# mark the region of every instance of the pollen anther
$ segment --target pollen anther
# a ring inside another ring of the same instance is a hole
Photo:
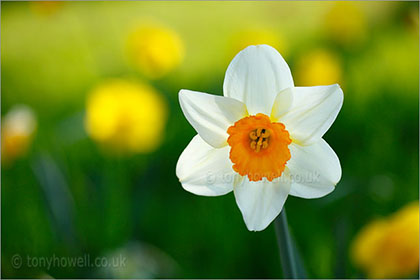
[[[263,128],[258,128],[256,129],[251,131],[249,135],[250,140],[250,146],[254,151],[258,153],[261,149],[265,149],[267,148],[269,144],[269,140],[270,132],[267,130]]]

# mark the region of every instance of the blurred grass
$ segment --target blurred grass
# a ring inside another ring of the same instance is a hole
[[[38,117],[38,131],[30,153],[11,167],[2,169],[2,277],[37,277],[44,272],[56,278],[82,278],[97,275],[92,268],[55,268],[48,271],[26,267],[16,270],[11,267],[10,258],[15,254],[35,256],[79,256],[85,253],[101,256],[134,240],[152,244],[168,254],[178,264],[172,278],[279,278],[281,273],[273,226],[258,234],[247,231],[232,194],[216,198],[194,196],[182,189],[175,175],[175,165],[180,154],[195,133],[183,116],[178,103],[177,94],[182,87],[221,95],[224,72],[232,56],[230,41],[235,34],[247,28],[268,28],[279,33],[287,46],[286,59],[295,74],[299,58],[311,50],[320,48],[335,53],[340,59],[345,97],[344,106],[336,121],[325,137],[340,157],[344,176],[333,193],[321,199],[309,200],[289,197],[287,201],[288,220],[310,278],[357,278],[363,276],[351,263],[348,257],[348,247],[356,232],[371,219],[391,213],[408,202],[418,199],[419,55],[418,21],[413,20],[413,13],[418,15],[418,2],[379,2],[358,4],[366,17],[364,40],[356,45],[342,45],[326,34],[324,17],[335,2],[145,2],[63,2],[51,13],[35,12],[31,3],[1,2],[2,116],[16,103],[25,103],[34,109]],[[160,20],[178,32],[186,46],[186,56],[182,65],[163,79],[149,82],[163,93],[169,105],[170,115],[162,147],[151,154],[117,158],[106,156],[86,135],[83,129],[85,98],[90,89],[104,79],[116,77],[146,79],[131,66],[124,52],[125,40],[131,27],[145,16]],[[47,158],[49,167],[43,172],[52,172],[63,179],[71,198],[66,219],[57,221],[54,205],[63,198],[57,193],[52,194],[39,178],[40,167]],[[72,235],[67,229],[70,225],[74,230]]]

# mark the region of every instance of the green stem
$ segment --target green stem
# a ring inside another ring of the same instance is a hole
[[[294,279],[298,278],[296,265],[295,258],[295,254],[290,234],[288,228],[287,218],[284,206],[283,209],[274,222],[279,249],[280,256],[283,273],[284,278],[290,279]]]

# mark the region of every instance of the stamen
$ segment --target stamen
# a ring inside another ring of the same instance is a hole
[[[251,131],[249,135],[252,140],[257,140],[258,138],[258,136],[257,136],[255,131]]]
[[[270,136],[270,132],[267,130],[263,129],[263,135],[262,133],[261,137],[266,138],[268,138]]]
[[[258,144],[254,141],[253,140],[250,144],[251,149],[255,150],[256,148],[256,144]]]
[[[265,149],[268,147],[268,139],[265,139],[263,142],[262,148]]]
[[[261,148],[264,149],[268,148],[269,144],[268,139],[270,136],[270,132],[264,128],[257,128],[249,133],[250,140],[251,138],[250,145],[251,149],[258,153],[261,149]]]

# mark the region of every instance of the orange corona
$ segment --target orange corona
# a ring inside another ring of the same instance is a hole
[[[271,122],[270,118],[263,114],[256,114],[258,115],[245,117],[237,121],[234,125],[229,127],[227,131],[229,135],[228,142],[231,148],[230,153],[230,158],[233,164],[233,169],[242,176],[248,176],[250,181],[259,181],[265,178],[270,181],[281,176],[285,168],[287,162],[291,157],[290,151],[288,147],[292,141],[287,130],[283,124],[278,122]]]

